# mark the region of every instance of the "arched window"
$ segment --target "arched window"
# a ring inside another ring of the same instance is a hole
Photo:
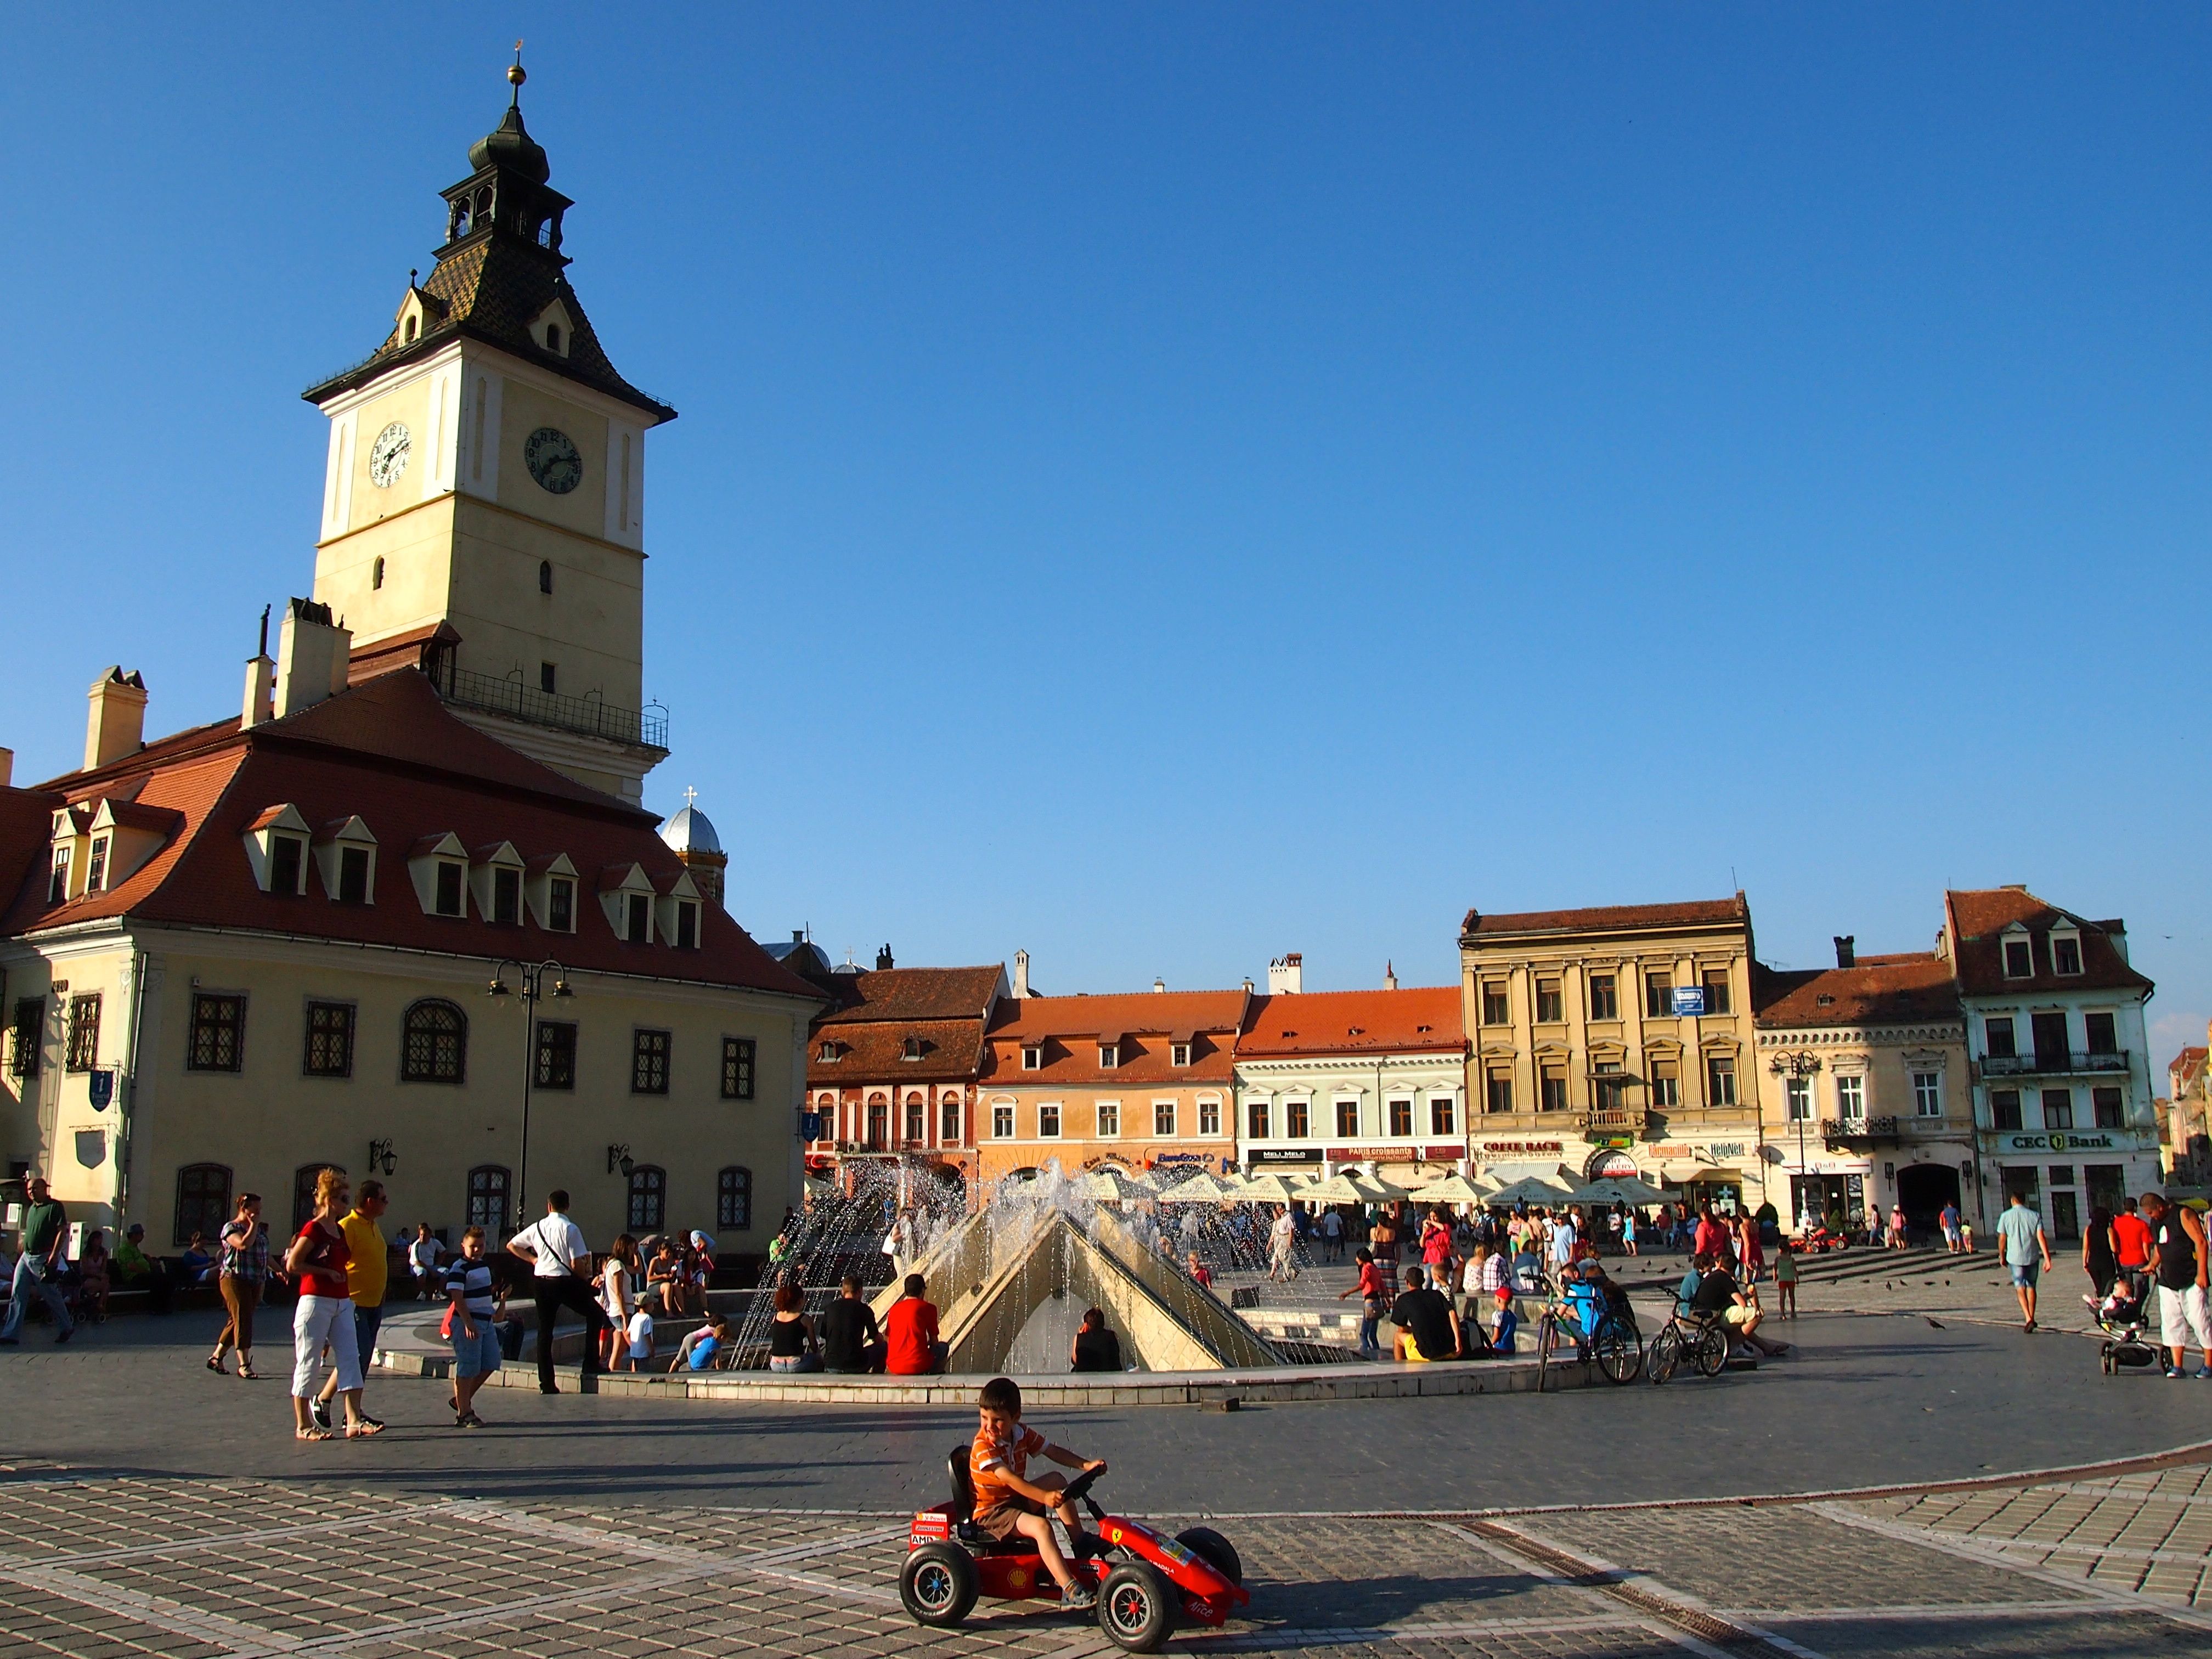
[[[172,1240],[179,1248],[189,1245],[196,1231],[212,1243],[230,1216],[232,1172],[228,1167],[209,1163],[185,1165],[179,1169]]]
[[[925,1098],[921,1093],[913,1093],[907,1097],[905,1117],[905,1138],[911,1144],[919,1145],[927,1139],[927,1116]]]
[[[888,1137],[888,1103],[879,1097],[868,1102],[866,1111],[866,1145],[871,1150],[884,1151]]]
[[[558,352],[561,348],[561,330],[557,325],[549,324],[546,328],[546,347],[550,351]]]
[[[720,1230],[749,1231],[751,1225],[752,1175],[750,1170],[741,1165],[723,1168],[719,1173],[717,1186],[717,1225]]]
[[[405,321],[404,331],[404,343],[412,343],[417,337],[418,319],[410,315]]]
[[[665,1205],[665,1173],[659,1166],[635,1165],[629,1178],[628,1200],[628,1230],[637,1235],[659,1231],[664,1226]]]
[[[384,584],[386,566],[384,556],[379,556],[374,560],[372,573],[372,590],[380,590]]]
[[[490,1241],[502,1240],[507,1230],[510,1173],[504,1166],[483,1165],[470,1170],[467,1179],[466,1212],[467,1224],[483,1227]]]
[[[294,1235],[316,1213],[316,1192],[319,1177],[325,1169],[334,1169],[343,1175],[343,1166],[318,1162],[301,1165],[295,1170],[292,1229]]]
[[[403,1029],[402,1081],[459,1085],[465,1081],[467,1018],[457,1006],[443,1000],[428,999],[411,1005],[404,1015]]]
[[[553,568],[549,561],[541,561],[538,574],[538,584],[540,593],[550,595],[553,592]]]

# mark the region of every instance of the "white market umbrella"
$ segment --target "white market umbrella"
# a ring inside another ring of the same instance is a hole
[[[1151,1184],[1121,1171],[1109,1169],[1097,1170],[1084,1179],[1083,1191],[1092,1198],[1126,1201],[1150,1199],[1157,1196],[1157,1188]]]
[[[1509,1207],[1517,1204],[1556,1205],[1566,1200],[1569,1190],[1563,1183],[1536,1176],[1528,1176],[1483,1196],[1480,1201],[1487,1206]]]
[[[1599,1179],[1566,1195],[1564,1203],[1609,1207],[1618,1201],[1633,1207],[1656,1205],[1666,1201],[1664,1194],[1636,1177],[1609,1177]]]
[[[1233,1188],[1207,1172],[1200,1172],[1162,1191],[1158,1197],[1162,1203],[1217,1202],[1233,1194]]]
[[[1486,1195],[1463,1176],[1455,1173],[1413,1191],[1408,1196],[1416,1204],[1443,1204],[1480,1203],[1486,1201]]]
[[[1380,1201],[1370,1189],[1358,1182],[1346,1173],[1340,1173],[1328,1180],[1300,1190],[1297,1195],[1302,1201],[1331,1204]]]
[[[1245,1201],[1267,1201],[1287,1203],[1310,1195],[1311,1188],[1303,1183],[1294,1182],[1282,1175],[1268,1173],[1253,1178],[1243,1183],[1232,1194],[1236,1199]]]

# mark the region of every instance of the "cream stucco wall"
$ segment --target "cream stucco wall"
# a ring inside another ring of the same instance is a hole
[[[130,1110],[130,1179],[125,1212],[169,1249],[179,1169],[210,1162],[232,1170],[232,1190],[263,1193],[273,1222],[289,1222],[295,1170],[325,1161],[364,1176],[371,1139],[393,1141],[393,1222],[462,1225],[471,1169],[492,1164],[519,1170],[526,1015],[519,997],[489,998],[482,961],[282,939],[167,930],[114,936],[104,945],[19,950],[9,965],[9,998],[31,995],[50,967],[77,992],[106,990],[100,1058],[105,1066],[125,1061],[132,945],[147,952],[145,1004]],[[766,994],[575,973],[574,999],[542,1004],[538,1014],[579,1026],[575,1091],[532,1092],[526,1207],[535,1214],[553,1186],[570,1190],[574,1217],[598,1248],[627,1225],[627,1183],[607,1170],[607,1146],[625,1143],[634,1162],[666,1170],[666,1226],[715,1231],[726,1252],[763,1250],[793,1194],[799,1063],[810,1004]],[[123,1107],[92,1112],[83,1075],[60,1074],[58,1035],[41,1085],[59,1084],[30,1162],[52,1170],[58,1191],[80,1219],[112,1222],[116,1212],[113,1157],[88,1169],[75,1156],[79,1131],[118,1132]],[[468,1019],[465,1080],[457,1086],[399,1080],[404,1011],[428,995],[452,1000]],[[194,991],[242,993],[247,999],[242,1070],[232,1074],[185,1067]],[[348,1002],[356,1008],[354,1070],[347,1079],[302,1074],[308,1001]],[[641,1097],[629,1092],[633,1030],[641,1025],[672,1032],[670,1093]],[[732,1164],[753,1172],[753,1227],[743,1233],[715,1227],[718,1171]],[[750,1102],[720,1098],[721,1038],[750,1036],[756,1044],[756,1093]]]

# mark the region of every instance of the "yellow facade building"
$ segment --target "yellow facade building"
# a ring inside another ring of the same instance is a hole
[[[1491,915],[1470,910],[1461,934],[1472,1154],[1479,1171],[1514,1180],[1528,1175],[1573,1182],[1602,1175],[1635,1175],[1675,1197],[1759,1205],[1767,1199],[1757,1089],[1747,1073],[1754,1052],[1752,922],[1741,893],[1727,900]]]

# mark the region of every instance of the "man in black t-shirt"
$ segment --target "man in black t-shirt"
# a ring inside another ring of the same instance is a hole
[[[1397,1360],[1418,1362],[1457,1358],[1461,1346],[1457,1316],[1448,1297],[1428,1286],[1421,1267],[1409,1267],[1405,1274],[1408,1289],[1399,1297],[1389,1316],[1398,1328],[1394,1346]]]
[[[1703,1276],[1690,1304],[1695,1313],[1723,1321],[1732,1338],[1743,1342],[1770,1357],[1788,1352],[1788,1345],[1771,1342],[1755,1334],[1764,1316],[1754,1298],[1745,1292],[1723,1261],[1717,1261]]]
[[[862,1298],[860,1280],[849,1274],[842,1280],[841,1295],[821,1316],[822,1353],[825,1370],[853,1375],[883,1370],[887,1349],[871,1305]]]

